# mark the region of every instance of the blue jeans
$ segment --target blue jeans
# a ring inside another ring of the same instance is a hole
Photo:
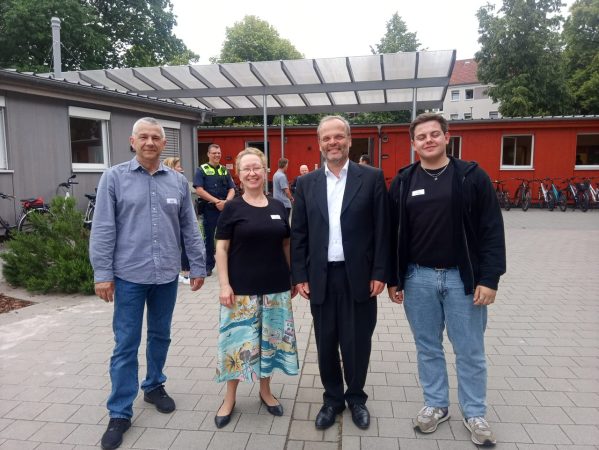
[[[486,415],[486,396],[487,374],[484,344],[484,335],[487,319],[487,306],[474,306],[473,295],[464,295],[464,287],[457,268],[447,269],[436,269],[410,264],[407,271],[404,286],[404,309],[416,342],[419,377],[424,395],[425,405],[433,407],[449,407],[449,393],[447,369],[443,347],[443,333],[445,326],[456,357],[456,362],[458,385],[458,398],[463,415],[467,418]]]
[[[145,392],[149,392],[163,384],[166,380],[163,370],[171,340],[170,335],[172,317],[177,294],[178,280],[159,285],[149,284],[138,284],[115,278],[115,294],[113,320],[113,328],[115,345],[110,362],[110,376],[112,384],[112,390],[107,402],[110,418],[131,418],[133,414],[132,405],[138,393],[139,388],[138,373],[138,351],[141,339],[144,308],[147,303],[147,345],[146,349],[147,373],[141,387]]]
[[[203,225],[205,236],[204,234],[206,253],[206,271],[213,271],[215,264],[215,246],[214,241],[217,224],[220,212],[214,205],[206,205],[203,215]]]

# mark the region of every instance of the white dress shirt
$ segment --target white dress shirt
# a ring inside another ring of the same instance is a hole
[[[328,168],[325,162],[324,169],[327,181],[327,198],[329,225],[329,234],[328,257],[328,262],[339,261],[344,261],[344,256],[341,225],[340,220],[341,211],[346,182],[349,163],[349,158],[340,172],[339,178],[332,172]]]

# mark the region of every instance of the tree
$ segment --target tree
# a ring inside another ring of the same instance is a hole
[[[291,44],[289,40],[281,38],[277,30],[267,22],[255,16],[251,15],[245,17],[241,22],[237,22],[231,27],[226,27],[226,38],[222,47],[220,57],[216,58],[211,58],[211,62],[216,63],[231,63],[251,61],[269,61],[285,59],[300,59],[304,56]]]
[[[420,45],[415,32],[409,32],[406,24],[396,11],[386,25],[386,34],[381,38],[380,43],[375,45],[376,49],[371,46],[371,50],[373,54],[407,52],[416,51]]]
[[[577,0],[570,8],[570,15],[564,25],[563,35],[566,46],[564,53],[568,80],[568,86],[574,99],[574,112],[578,114],[599,114],[599,0]]]
[[[478,77],[481,82],[491,84],[488,93],[493,100],[501,103],[499,110],[504,116],[560,115],[570,112],[571,101],[566,88],[565,74],[562,56],[562,41],[559,31],[563,20],[560,14],[561,0],[503,0],[503,5],[499,10],[499,14],[494,14],[494,6],[489,4],[478,9],[480,51],[476,53],[475,57],[478,63]]]
[[[54,16],[61,18],[62,70],[87,70],[105,68],[160,65],[186,63],[199,57],[188,49],[182,41],[172,34],[172,29],[176,22],[170,0],[1,0],[0,5],[0,67],[10,67],[24,71],[47,72],[51,70],[52,52],[52,42],[50,19]]]

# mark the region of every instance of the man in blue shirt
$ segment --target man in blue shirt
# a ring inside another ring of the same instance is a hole
[[[290,190],[286,173],[288,166],[288,161],[285,157],[278,160],[278,170],[273,176],[273,198],[274,198],[282,202],[286,209],[288,218],[289,218],[292,206],[293,197]]]
[[[102,175],[98,188],[90,245],[90,259],[94,272],[96,294],[106,302],[114,302],[113,325],[115,345],[110,364],[112,390],[107,402],[110,420],[101,442],[102,449],[116,449],[122,444],[123,435],[131,425],[132,405],[139,391],[137,354],[141,339],[144,309],[147,304],[147,373],[141,387],[144,392],[144,400],[155,405],[159,412],[169,413],[175,410],[175,403],[163,388],[166,378],[163,371],[170,342],[171,322],[177,293],[182,237],[190,263],[190,284],[193,291],[200,289],[205,277],[205,250],[194,213],[187,181],[183,175],[164,166],[159,160],[166,143],[163,127],[155,119],[147,117],[139,120],[134,124],[130,143],[136,154],[132,160],[112,167]]]
[[[216,144],[209,145],[207,154],[209,161],[197,168],[194,176],[193,185],[199,198],[204,202],[202,216],[207,259],[206,263],[207,275],[210,276],[215,265],[215,260],[214,255],[215,251],[214,240],[217,222],[221,212],[224,208],[225,202],[233,198],[235,194],[235,185],[226,167],[220,164],[221,154],[220,146]]]

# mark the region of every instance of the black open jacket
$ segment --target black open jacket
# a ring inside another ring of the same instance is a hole
[[[503,220],[495,192],[488,175],[474,162],[468,162],[450,157],[454,165],[454,173],[452,182],[453,216],[454,229],[459,272],[465,288],[465,294],[472,294],[477,284],[497,290],[499,279],[506,270],[506,256]],[[391,221],[391,256],[388,286],[397,286],[398,290],[403,290],[404,279],[408,264],[410,231],[405,211],[405,207],[412,175],[421,163],[417,162],[400,170],[394,179],[389,190]]]

